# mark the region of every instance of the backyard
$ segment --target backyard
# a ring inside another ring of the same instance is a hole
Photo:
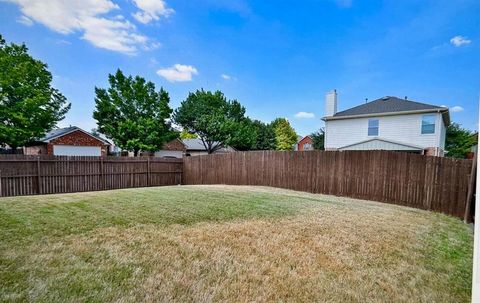
[[[432,212],[387,204],[265,187],[219,186],[171,186],[66,194],[0,198],[0,301],[72,302],[101,302],[176,301],[181,302],[246,301],[399,302],[469,302],[471,288],[473,237],[470,227],[456,218]]]

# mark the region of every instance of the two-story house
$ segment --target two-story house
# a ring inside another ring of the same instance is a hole
[[[387,150],[411,152],[437,156],[444,156],[446,128],[450,123],[449,111],[446,107],[431,105],[400,98],[387,96],[337,113],[337,92],[335,90],[326,94],[325,120],[325,150]]]

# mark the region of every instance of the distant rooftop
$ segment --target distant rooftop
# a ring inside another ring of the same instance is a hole
[[[48,141],[54,138],[59,137],[63,135],[78,129],[78,127],[74,126],[70,126],[70,127],[54,129],[46,133],[44,137],[40,138],[40,141]]]
[[[205,148],[200,138],[193,138],[191,139],[183,139],[181,140],[185,145],[187,149],[192,150],[205,150]]]
[[[181,140],[186,147],[187,150],[191,150],[204,151],[206,150],[205,146],[203,144],[202,140],[199,138],[195,138],[191,139],[181,139]],[[222,150],[224,150],[228,147],[222,147]],[[220,142],[214,142],[214,144],[218,144]]]
[[[94,135],[78,127],[74,126],[70,126],[70,127],[61,128],[57,128],[50,131],[46,133],[43,137],[38,140],[41,142],[47,142],[55,138],[60,137],[66,134],[70,133],[74,131],[79,130],[92,136],[108,144],[111,144],[108,141],[100,137]]]
[[[432,105],[414,101],[399,98],[390,96],[387,96],[355,107],[342,111],[338,112],[332,117],[341,117],[372,114],[382,113],[414,111],[431,110],[443,110],[447,111],[448,108]]]

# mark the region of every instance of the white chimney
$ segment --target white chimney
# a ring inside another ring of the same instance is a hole
[[[325,109],[325,116],[328,117],[335,115],[337,111],[337,93],[335,89],[334,90],[329,92],[326,94]]]

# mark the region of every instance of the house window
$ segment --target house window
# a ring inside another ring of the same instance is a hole
[[[435,132],[435,124],[436,116],[431,114],[427,115],[423,115],[422,117],[422,121],[421,132],[423,134],[434,134]]]
[[[304,150],[310,150],[311,148],[311,144],[307,143],[305,143],[303,147]]]
[[[368,136],[378,136],[379,126],[379,120],[377,119],[369,119],[368,122]]]

